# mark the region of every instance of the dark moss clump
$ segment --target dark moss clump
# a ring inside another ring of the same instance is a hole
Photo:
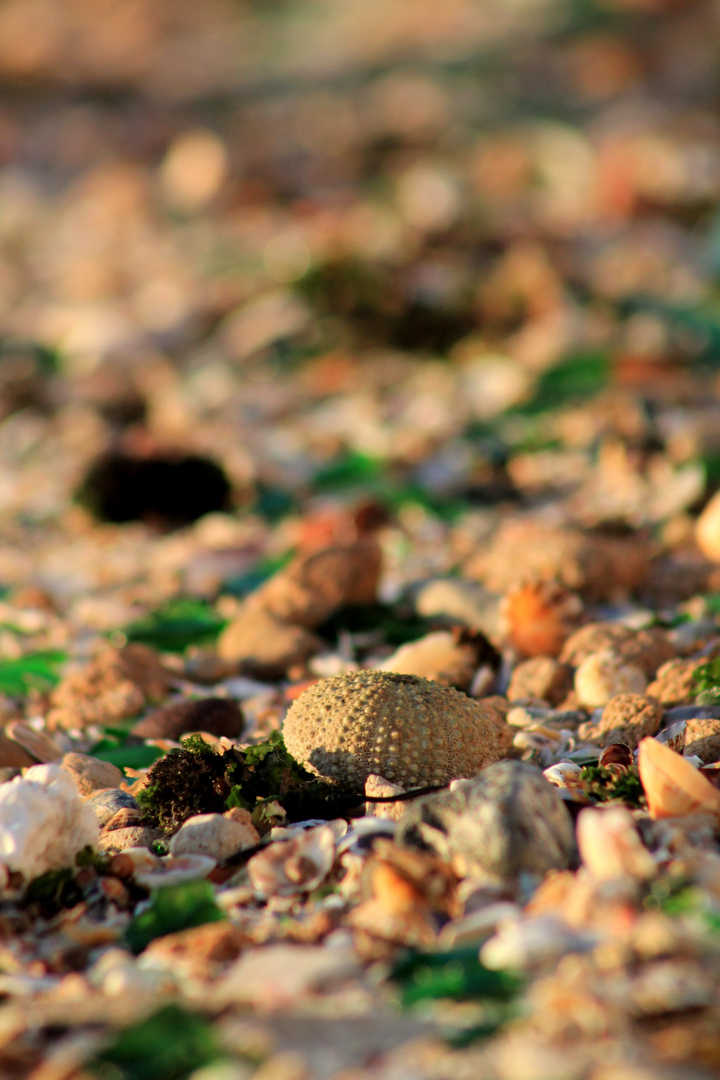
[[[218,755],[202,740],[207,751],[194,748],[173,749],[150,769],[147,786],[137,794],[137,799],[144,812],[144,820],[148,825],[173,832],[191,816],[203,813],[222,813],[226,808],[226,801],[233,785],[234,770],[237,764],[234,753]]]
[[[220,755],[198,735],[182,740],[182,749],[172,750],[150,769],[147,786],[137,795],[147,824],[172,832],[191,816],[203,813],[221,813],[233,805],[254,809],[256,803],[276,798],[286,810],[290,821],[316,816],[328,817],[339,812],[339,793],[335,786],[307,772],[287,751],[280,732],[275,732],[267,742],[242,750],[236,747]]]

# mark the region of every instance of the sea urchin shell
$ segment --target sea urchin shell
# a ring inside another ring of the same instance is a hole
[[[347,790],[362,791],[367,776],[376,773],[407,788],[443,784],[456,777],[470,777],[508,753],[512,734],[495,710],[453,689],[413,675],[374,670],[347,673],[322,680],[303,693],[292,705],[283,724],[287,749],[297,759],[317,773],[335,779]]]

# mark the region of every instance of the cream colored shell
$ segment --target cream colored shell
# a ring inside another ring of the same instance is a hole
[[[374,670],[347,673],[322,680],[303,693],[290,708],[284,723],[284,737],[288,752],[313,771],[336,780],[349,790],[362,792],[366,778],[374,773],[407,788],[443,784],[456,777],[472,777],[485,767],[504,756],[511,744],[511,733],[495,710],[457,691],[417,676]]]

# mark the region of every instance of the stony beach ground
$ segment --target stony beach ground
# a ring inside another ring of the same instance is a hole
[[[720,305],[720,25],[716,5],[698,0],[339,2],[4,0],[0,19],[0,1076],[12,1080],[706,1080],[720,1071]]]

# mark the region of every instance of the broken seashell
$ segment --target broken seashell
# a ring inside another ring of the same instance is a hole
[[[135,870],[134,878],[137,883],[150,890],[181,884],[186,882],[205,878],[216,866],[215,860],[205,855],[193,854],[179,856],[169,856],[155,859],[152,865]],[[129,854],[127,849],[123,854]]]
[[[256,892],[265,897],[273,895],[291,896],[297,893],[312,891],[322,882],[332,868],[334,862],[336,837],[333,829],[326,824],[297,833],[286,840],[274,841],[248,861],[247,867],[251,884]]]
[[[686,738],[687,720],[683,719],[677,721],[656,734],[654,737],[657,741],[663,743],[678,754],[682,755],[685,748]]]
[[[656,739],[646,738],[640,743],[638,761],[640,778],[646,795],[650,814],[653,818],[682,817],[698,813],[713,814],[720,823],[720,792],[684,758]]]
[[[598,760],[598,765],[607,769],[617,775],[620,775],[627,772],[630,767],[634,764],[634,755],[632,749],[626,743],[612,743],[603,750]]]
[[[596,809],[588,808],[581,811],[577,824],[577,839],[582,860],[593,878],[602,881],[631,877],[642,880],[651,878],[657,870],[655,861],[648,850],[643,846],[632,816],[624,807],[617,806],[606,809]]]
[[[581,779],[583,769],[579,766],[570,762],[560,762],[544,770],[543,774],[549,782],[560,788],[582,791],[583,787]]]

